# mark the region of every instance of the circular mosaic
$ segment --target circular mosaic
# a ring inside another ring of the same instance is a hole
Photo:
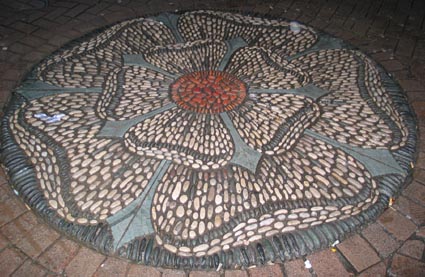
[[[11,184],[26,202],[56,228],[105,253],[119,255],[148,265],[187,268],[234,268],[288,260],[328,246],[376,218],[409,178],[415,149],[416,133],[414,117],[400,88],[373,60],[338,39],[296,22],[215,11],[193,11],[177,14],[164,14],[122,22],[68,45],[39,64],[16,91],[2,122],[2,160],[10,177]]]

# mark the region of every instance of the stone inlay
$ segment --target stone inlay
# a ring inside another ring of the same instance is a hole
[[[214,114],[232,110],[243,102],[246,96],[247,89],[245,84],[229,73],[217,71],[196,71],[183,76],[176,80],[171,86],[170,91],[171,97],[175,103],[184,109],[199,113],[205,113]]]
[[[8,172],[12,185],[29,206],[60,230],[104,252],[155,266],[190,268],[242,267],[290,259],[327,246],[377,217],[387,205],[389,198],[395,196],[410,174],[416,145],[416,125],[404,94],[393,80],[370,58],[341,41],[299,23],[232,13],[212,11],[193,11],[177,14],[167,14],[125,21],[72,43],[41,62],[17,90],[3,118],[1,131],[2,161]]]

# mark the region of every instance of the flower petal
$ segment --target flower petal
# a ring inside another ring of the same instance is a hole
[[[74,210],[69,209],[73,217],[92,217],[98,221],[103,221],[108,217],[116,213],[130,204],[143,192],[153,174],[159,165],[160,161],[148,158],[139,158],[135,159],[126,148],[123,142],[116,140],[93,138],[82,144],[77,147],[67,149],[67,154],[69,158],[70,170],[70,179],[69,196],[75,204]],[[71,221],[72,218],[66,214],[66,218]]]
[[[54,141],[65,147],[75,147],[81,142],[94,137],[99,131],[103,124],[102,120],[97,117],[96,112],[96,106],[98,95],[82,93],[66,93],[66,89],[65,92],[54,96],[48,96],[32,100],[23,114],[26,121],[31,126],[49,137]],[[56,117],[59,120],[51,120]],[[77,109],[71,107],[82,107]]]
[[[227,50],[227,46],[224,42],[203,40],[204,41],[198,41],[181,44],[166,45],[162,47],[158,47],[151,51],[146,53],[145,56],[146,61],[172,74],[181,75],[196,71],[200,71],[217,70]]]
[[[295,144],[306,128],[307,128],[319,117],[319,108],[311,99],[292,94],[265,94],[251,94],[244,104],[233,110],[228,113],[240,135],[247,144],[258,151],[269,155],[280,154],[288,150]]]
[[[323,112],[320,119],[311,129],[339,142],[366,148],[397,148],[403,145],[407,140],[408,130],[393,102],[382,84],[380,75],[373,62],[359,53],[348,50],[323,50],[300,57],[292,62],[303,70],[309,70],[312,79],[314,84],[330,93],[320,98],[319,103]]]
[[[173,80],[167,76],[149,69],[139,66],[125,66],[114,70],[107,76],[102,96],[99,100],[98,109],[99,115],[103,118],[110,120],[124,120],[145,114],[159,108],[171,103],[168,92],[169,86]]]
[[[290,56],[303,51],[307,49],[313,45],[317,39],[317,35],[310,28],[298,23],[279,20],[271,20],[255,17],[216,11],[196,11],[183,14],[179,19],[178,24],[178,28],[183,37],[187,41],[194,41],[202,39],[225,40],[241,37],[251,46],[257,46],[269,49],[282,56]]]
[[[234,53],[225,70],[241,79],[243,81],[249,84],[250,88],[255,89],[292,89],[304,86],[311,81],[306,73],[280,57],[261,48],[253,47],[247,47],[241,49]]]
[[[307,136],[303,136],[292,150],[282,155],[274,156],[265,158],[261,171],[262,180],[267,180],[273,176],[278,176],[275,178],[275,185],[279,185],[276,194],[279,190],[281,196],[276,197],[280,200],[295,200],[293,201],[304,200],[321,199],[324,205],[327,201],[334,201],[342,203],[341,198],[356,204],[355,200],[362,197],[359,193],[366,188],[369,193],[371,189],[376,189],[376,185],[367,169],[353,157],[323,141]],[[272,187],[268,187],[268,191],[272,191]]]
[[[141,155],[163,159],[171,160],[176,163],[202,170],[216,169],[228,163],[232,156],[234,151],[234,147],[228,130],[225,128],[219,115],[202,114],[198,114],[175,107],[146,120],[130,128],[124,136],[126,144],[131,151]]]
[[[95,225],[105,221],[107,217],[114,214],[128,205],[141,194],[161,161],[138,157],[136,160],[126,148],[123,142],[117,139],[100,139],[95,137],[102,124],[94,115],[94,106],[96,102],[96,97],[78,93],[76,94],[64,94],[36,99],[19,109],[12,119],[13,125],[16,130],[15,139],[33,164],[39,187],[49,208],[69,222],[87,225]],[[43,122],[38,115],[44,114],[47,118],[63,111],[68,111],[58,122]],[[82,108],[77,110],[70,108],[77,105]]]
[[[170,30],[165,25],[153,20],[145,19],[136,19],[134,20],[126,21],[116,25],[91,38],[90,40],[84,41],[67,50],[63,50],[42,62],[37,68],[37,78],[51,84],[63,87],[101,87],[105,76],[111,69],[122,66],[122,54],[138,54],[159,45],[164,45],[176,42]]]
[[[277,234],[310,228],[317,225],[348,218],[366,210],[372,204],[376,202],[379,193],[374,180],[366,169],[352,157],[328,144],[310,137],[303,137],[295,148],[282,155],[265,157],[256,175],[240,167],[230,166],[214,172],[201,172],[177,165],[171,166],[161,181],[154,197],[151,212],[153,225],[157,235],[156,241],[172,252],[180,256],[199,256],[209,255],[231,248],[246,245]]]
[[[234,226],[232,219],[243,213],[260,206],[261,188],[255,183],[255,176],[247,170],[234,166],[210,172],[195,171],[182,165],[172,165],[161,181],[153,200],[151,214],[152,222],[157,235],[157,242],[163,242],[166,249],[175,250],[180,256],[190,255],[201,256],[219,251],[225,243],[229,243],[228,236],[223,240],[221,239],[225,233],[224,226]],[[194,247],[189,241],[195,242]],[[197,243],[204,240],[205,244]],[[231,241],[236,241],[232,236]]]

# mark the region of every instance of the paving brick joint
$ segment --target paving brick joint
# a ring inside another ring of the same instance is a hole
[[[11,97],[2,121],[2,157],[6,170],[1,187],[0,248],[2,274],[18,276],[32,273],[41,276],[53,274],[85,275],[214,276],[321,276],[376,275],[421,276],[424,272],[424,241],[421,212],[425,207],[421,139],[415,132],[423,127],[424,19],[420,1],[383,1],[351,3],[347,1],[274,1],[265,4],[252,1],[223,1],[223,10],[243,10],[242,15],[217,12],[178,12],[184,10],[217,8],[207,1],[158,2],[114,1],[50,1],[47,6],[41,1],[18,1],[4,4],[0,16],[1,102],[6,103]],[[375,220],[388,207],[391,196],[394,204],[362,233],[359,227]],[[414,182],[397,198],[410,179],[417,154],[419,158],[413,176]],[[83,38],[78,37],[107,25],[114,26]],[[110,184],[101,177],[110,175],[121,180]],[[342,242],[334,248],[329,246],[338,239]],[[179,136],[179,122],[186,128]],[[120,185],[128,193],[115,192]],[[344,75],[338,76],[339,68],[345,68]],[[128,259],[137,261],[145,265],[132,264]],[[294,135],[286,139],[284,130]],[[131,178],[137,170],[138,181]],[[347,173],[342,172],[344,159]]]

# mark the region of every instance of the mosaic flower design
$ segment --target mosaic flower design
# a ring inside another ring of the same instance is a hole
[[[36,77],[42,82],[61,88],[61,92],[36,97],[23,93],[30,98],[11,116],[10,125],[16,141],[30,159],[41,190],[50,208],[67,221],[82,225],[110,224],[117,248],[138,237],[154,235],[156,244],[182,257],[201,257],[258,242],[278,234],[300,231],[315,226],[346,219],[368,210],[380,197],[377,176],[392,174],[406,175],[390,154],[406,145],[409,133],[405,120],[383,86],[379,72],[374,62],[357,51],[346,49],[317,48],[319,37],[313,30],[300,24],[294,30],[290,22],[220,12],[201,11],[123,22],[44,61],[36,70]],[[382,167],[382,174],[372,170],[379,154],[389,158]],[[146,216],[142,227],[126,221],[128,217],[136,218],[140,213]],[[126,233],[113,233],[118,229],[132,230],[133,236]],[[61,115],[60,120],[51,120],[56,115]]]

